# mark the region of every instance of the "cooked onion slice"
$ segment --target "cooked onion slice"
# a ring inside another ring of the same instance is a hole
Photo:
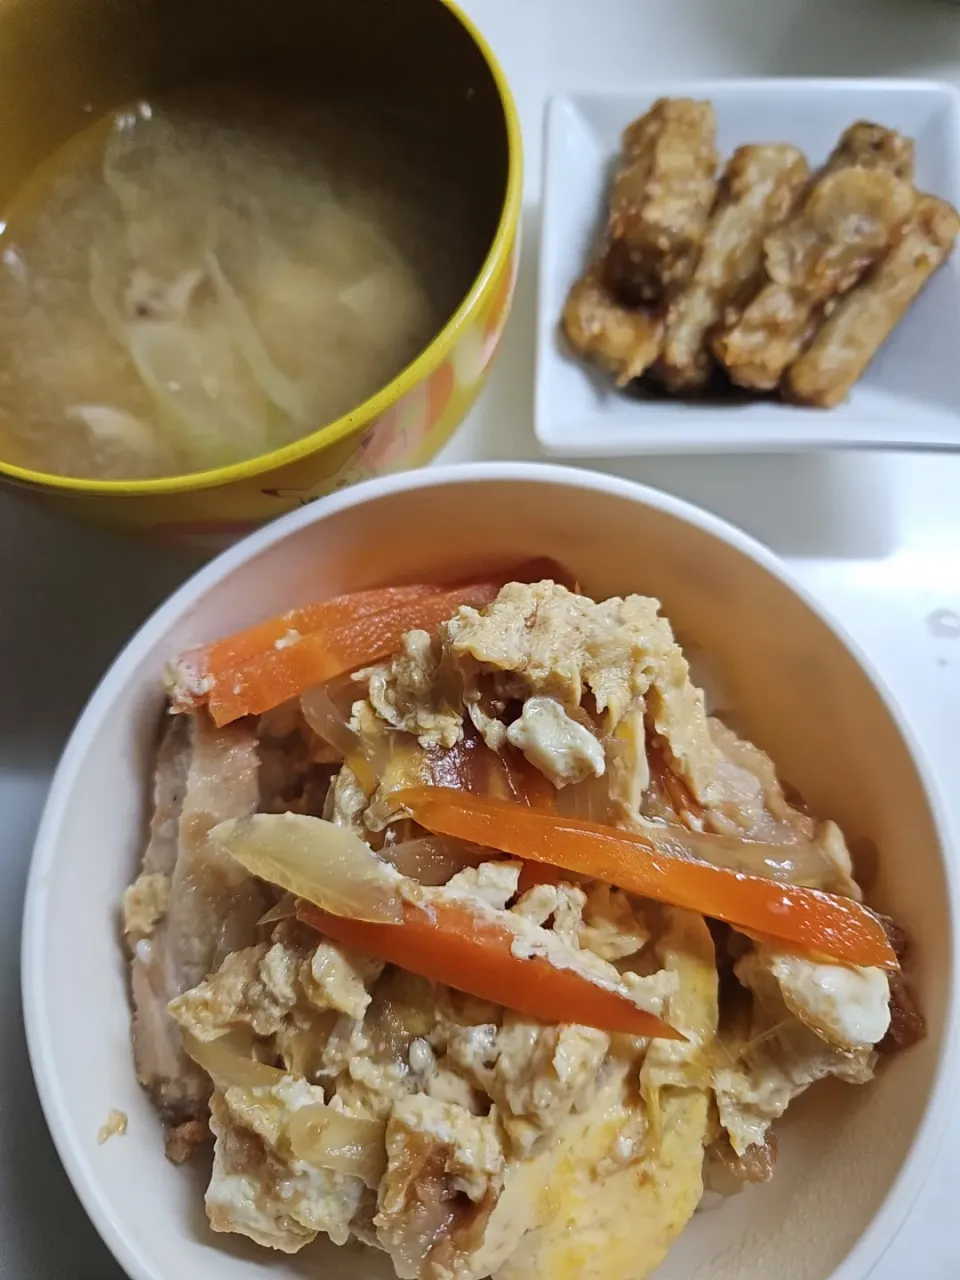
[[[607,776],[591,776],[582,781],[558,790],[556,797],[556,812],[565,816],[573,817],[606,824],[610,819],[610,782]]]
[[[295,1110],[288,1123],[287,1133],[295,1157],[320,1167],[359,1177],[370,1187],[377,1187],[386,1167],[385,1122],[351,1117],[319,1103]],[[223,1089],[234,1087],[245,1089],[272,1088],[285,1078],[285,1071],[260,1062],[250,1056],[251,1048],[242,1033],[230,1033],[211,1041],[201,1041],[187,1031],[182,1031],[182,1040],[185,1051],[210,1076],[217,1087]]]
[[[230,1033],[210,1041],[202,1041],[183,1028],[181,1035],[184,1050],[212,1079],[219,1088],[239,1087],[244,1088],[271,1087],[281,1082],[285,1075],[285,1071],[260,1062],[252,1057],[250,1043],[245,1044],[242,1035]]]
[[[339,679],[315,686],[302,695],[300,700],[302,713],[312,730],[342,756],[355,775],[367,795],[372,796],[393,754],[395,734],[384,725],[376,739],[358,734],[335,696],[336,692],[342,693],[352,682],[352,676],[346,682]]]
[[[290,1118],[287,1131],[292,1151],[297,1159],[314,1165],[361,1178],[369,1187],[377,1188],[386,1168],[385,1135],[385,1122],[350,1116],[322,1104],[298,1108]]]
[[[660,853],[706,862],[714,866],[795,886],[832,889],[838,876],[838,868],[830,859],[819,839],[788,844],[769,844],[729,835],[698,832],[679,826],[644,823],[640,831]]]
[[[359,736],[350,725],[347,718],[333,700],[325,685],[318,685],[303,694],[300,701],[304,718],[315,733],[344,757],[360,753],[362,749]]]
[[[296,897],[289,893],[285,893],[278,902],[260,917],[257,922],[257,927],[278,923],[285,920],[296,918]]]
[[[333,914],[370,922],[399,923],[402,918],[401,902],[396,892],[397,875],[356,835],[345,828],[312,816],[285,813],[281,814],[259,814],[218,824],[209,834],[251,873]]]
[[[443,886],[459,871],[502,857],[499,853],[458,839],[427,835],[382,848],[381,856],[392,864],[400,874],[427,886]]]

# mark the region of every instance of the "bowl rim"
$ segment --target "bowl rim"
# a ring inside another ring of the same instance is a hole
[[[394,378],[346,414],[282,447],[227,466],[173,476],[138,480],[105,480],[55,474],[0,460],[0,477],[28,486],[92,497],[133,498],[150,495],[174,495],[207,488],[215,488],[265,475],[328,447],[369,425],[436,370],[453,349],[489,292],[500,271],[508,268],[522,209],[523,149],[520,120],[512,90],[500,64],[488,41],[456,0],[438,0],[454,17],[479,51],[492,76],[501,107],[507,143],[507,175],[498,223],[480,268],[453,314],[420,352]]]
[[[133,1280],[169,1280],[128,1236],[100,1188],[62,1093],[48,1035],[43,978],[45,967],[46,887],[67,805],[89,745],[118,694],[155,642],[209,590],[246,563],[310,525],[365,502],[408,491],[493,481],[517,482],[588,491],[658,510],[715,537],[757,564],[798,597],[850,653],[868,679],[908,750],[927,801],[940,850],[948,901],[960,909],[960,876],[948,853],[955,845],[953,826],[929,758],[881,674],[840,622],[795,578],[791,569],[772,551],[735,526],[689,502],[640,483],[585,469],[534,462],[491,462],[448,465],[372,479],[295,510],[251,534],[192,575],[135,632],[103,676],[74,727],[52,779],[33,848],[25,898],[21,952],[21,995],[29,1058],[45,1118],[60,1159],[87,1214],[110,1251]],[[960,1056],[960,950],[953,932],[948,938],[947,995],[942,1044],[926,1108],[902,1166],[868,1225],[829,1280],[864,1280],[895,1238],[919,1195],[946,1133],[942,1121],[957,1093]]]

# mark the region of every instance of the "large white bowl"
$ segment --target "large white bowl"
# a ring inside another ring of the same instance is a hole
[[[945,852],[945,823],[918,748],[873,671],[773,556],[736,529],[671,497],[605,476],[534,465],[504,463],[411,473],[362,485],[294,513],[247,539],[200,572],[148,621],[113,664],[73,734],[55,778],[37,841],[27,897],[23,961],[24,1005],[31,1058],[47,1120],[73,1185],[106,1242],[134,1280],[241,1280],[322,1274],[351,1280],[388,1274],[381,1260],[359,1250],[314,1247],[293,1260],[272,1256],[206,1230],[200,1174],[167,1164],[156,1119],[135,1078],[131,1060],[125,967],[118,943],[117,903],[137,864],[143,834],[163,663],[179,650],[301,601],[410,576],[547,553],[568,565],[591,594],[645,592],[659,596],[682,638],[703,646],[748,730],[820,813],[837,818],[851,838],[870,838],[882,852],[877,904],[893,911],[915,938],[918,990],[930,1024],[927,1042],[887,1064],[873,1086],[817,1087],[791,1113],[781,1139],[781,1160],[774,1182],[693,1220],[660,1274],[674,1280],[862,1280],[897,1231],[929,1168],[956,1076],[957,963],[952,921],[958,894]],[[96,1134],[113,1107],[129,1114],[129,1133],[98,1148]]]

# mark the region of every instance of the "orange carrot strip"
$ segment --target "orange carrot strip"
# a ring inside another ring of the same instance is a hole
[[[207,694],[209,712],[218,727],[243,716],[263,713],[315,686],[358,667],[380,660],[398,649],[405,633],[416,628],[429,631],[452,616],[461,604],[482,605],[494,599],[500,584],[488,581],[412,599],[386,610],[357,618],[339,627],[311,632],[280,647],[275,647],[227,671],[224,678],[215,679]]]
[[[675,1039],[685,1038],[658,1017],[637,1008],[628,998],[602,987],[572,970],[557,968],[541,955],[525,958],[513,955],[514,934],[461,904],[432,901],[424,907],[405,902],[402,924],[370,923],[333,915],[301,900],[296,911],[300,920],[350,949],[392,963],[408,971],[547,1023],[575,1023],[614,1033]]]
[[[897,969],[897,958],[880,920],[864,906],[852,900],[809,888],[800,888],[661,853],[643,836],[579,819],[554,815],[489,797],[482,798],[443,788],[417,787],[394,795],[413,818],[428,830],[599,879],[633,893],[706,915],[844,963]]]
[[[512,569],[442,587],[425,584],[374,589],[304,606],[207,645],[184,653],[175,665],[171,700],[173,711],[186,711],[207,704],[218,726],[247,714],[259,714],[325,680],[382,657],[397,648],[404,631],[417,628],[430,629],[450,617],[461,604],[483,605],[490,602],[508,580],[531,581],[546,577],[564,580],[566,572],[553,561],[539,558]]]
[[[198,686],[205,678],[217,676],[261,655],[292,634],[304,634],[319,630],[331,630],[354,620],[442,590],[438,585],[416,584],[409,586],[380,588],[343,595],[290,610],[225,638],[185,652],[178,661],[178,666],[193,677],[193,683]],[[192,699],[174,707],[178,711],[203,703],[203,695],[195,695]]]

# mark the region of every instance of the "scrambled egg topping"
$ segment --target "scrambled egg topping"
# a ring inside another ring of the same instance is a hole
[[[409,633],[399,656],[367,673],[370,705],[385,722],[419,737],[422,746],[453,745],[463,738],[464,710],[492,750],[501,750],[510,733],[500,714],[511,700],[549,699],[557,710],[547,711],[541,701],[530,714],[550,717],[556,727],[561,712],[573,713],[590,696],[607,732],[616,728],[627,714],[641,707],[652,731],[662,736],[676,769],[698,800],[708,802],[715,792],[720,753],[709,734],[702,693],[691,683],[688,665],[656,600],[636,595],[597,603],[552,582],[506,585],[492,604],[481,610],[464,607],[431,638],[422,632]],[[597,762],[600,743],[591,746],[581,737],[573,751]]]
[[[887,976],[880,970],[821,965],[795,956],[782,955],[757,946],[739,961],[734,970],[741,983],[755,995],[750,1027],[742,1042],[734,1048],[735,1063],[716,1068],[713,1081],[720,1119],[735,1152],[743,1156],[751,1146],[764,1144],[770,1124],[782,1115],[791,1101],[817,1081],[831,1075],[853,1084],[871,1080],[878,1058],[873,1046],[883,1039],[890,1024],[890,997]]]
[[[216,1160],[206,1202],[211,1225],[284,1251],[297,1251],[321,1232],[342,1244],[368,1196],[362,1179],[297,1160],[288,1133],[296,1110],[324,1102],[355,1118],[385,1120],[385,1165],[367,1238],[391,1254],[398,1275],[478,1280],[489,1274],[545,1274],[577,1275],[578,1259],[592,1256],[590,1275],[642,1276],[655,1265],[698,1203],[710,1093],[702,1055],[717,1029],[717,983],[712,940],[700,916],[643,906],[607,886],[539,885],[517,896],[518,864],[495,862],[461,872],[432,896],[463,901],[508,923],[525,954],[537,951],[601,977],[649,1009],[667,1015],[691,1037],[682,1043],[636,1041],[576,1025],[548,1026],[350,954],[289,921],[275,926],[272,941],[229,956],[218,971],[170,1006],[181,1028],[207,1043],[249,1029],[266,1057],[281,1061],[287,1073],[278,1085],[217,1088],[211,1105]],[[600,1218],[622,1225],[638,1213],[660,1213],[641,1261],[622,1240],[606,1263],[596,1252],[605,1232]],[[514,1270],[526,1256],[536,1272]],[[568,1226],[558,1235],[559,1211]]]
[[[323,1234],[341,1244],[352,1235],[389,1254],[398,1278],[416,1280],[641,1280],[656,1267],[701,1200],[705,1149],[722,1139],[739,1158],[765,1145],[770,1125],[799,1093],[828,1074],[857,1083],[870,1079],[889,1020],[890,991],[884,973],[823,965],[741,941],[734,970],[745,1011],[737,1025],[718,1029],[718,970],[730,962],[701,916],[644,902],[602,883],[545,883],[520,891],[520,864],[499,858],[457,872],[445,885],[420,888],[421,901],[462,901],[512,933],[515,955],[542,955],[622,994],[684,1032],[685,1040],[638,1040],[577,1025],[549,1026],[346,950],[286,917],[261,928],[262,942],[226,956],[219,968],[169,1006],[181,1029],[203,1045],[240,1045],[269,1078],[242,1083],[216,1074],[210,1111],[216,1158],[206,1200],[211,1225],[293,1253]],[[367,695],[353,706],[351,726],[371,758],[381,760],[376,791],[366,790],[360,767],[343,762],[330,787],[324,816],[377,841],[398,817],[388,798],[405,765],[383,742],[449,751],[473,732],[497,753],[512,747],[556,787],[580,793],[600,779],[622,822],[674,822],[787,846],[819,839],[838,884],[857,894],[842,834],[790,806],[767,756],[712,719],[656,601],[637,596],[596,603],[552,583],[508,585],[485,610],[463,608],[434,634],[410,632],[395,658],[358,675]],[[338,1116],[365,1127],[352,1152],[321,1163],[304,1157],[297,1114]],[[159,879],[128,894],[126,927],[133,937],[147,935],[166,904]]]
[[[359,1177],[340,1174],[294,1157],[288,1134],[289,1119],[298,1109],[323,1101],[323,1090],[289,1076],[285,1083],[269,1088],[232,1088],[215,1092],[211,1101],[211,1128],[215,1137],[214,1166],[205,1199],[208,1217],[214,1230],[241,1233],[260,1244],[293,1254],[323,1231],[335,1243],[345,1244],[350,1234],[350,1224],[359,1207],[365,1184]]]
[[[532,696],[524,702],[522,712],[506,731],[506,740],[521,751],[527,760],[554,784],[558,789],[570,783],[580,782],[591,776],[601,777],[605,771],[605,759],[602,745],[594,734],[571,718],[558,700],[544,696]]]
[[[125,890],[122,904],[124,932],[132,945],[150,936],[168,913],[170,901],[170,877],[163,873],[145,873],[140,874],[135,882]]]

